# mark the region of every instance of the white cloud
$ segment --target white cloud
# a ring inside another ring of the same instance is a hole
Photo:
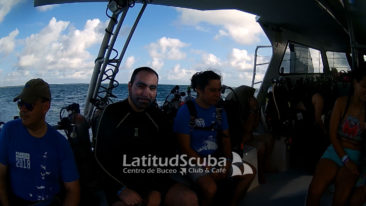
[[[46,76],[51,76],[56,79],[59,78],[70,78],[76,80],[88,80],[94,66],[93,56],[89,53],[87,49],[101,41],[103,36],[103,30],[106,26],[106,24],[99,21],[99,19],[87,20],[83,29],[79,30],[74,28],[70,28],[70,23],[65,21],[58,21],[54,18],[52,18],[47,26],[38,33],[37,34],[33,34],[25,39],[25,46],[23,50],[20,54],[17,66],[19,70],[29,70],[31,74],[40,74]]]
[[[7,55],[14,51],[15,45],[15,38],[19,33],[18,29],[17,29],[13,31],[7,36],[2,38],[0,38],[0,56],[3,55]]]
[[[37,10],[43,12],[51,10],[59,5],[43,5],[45,6],[40,6],[36,7]]]
[[[158,70],[164,66],[164,63],[162,59],[158,58],[153,58],[152,63],[151,61],[152,68],[156,69]]]
[[[20,70],[16,70],[18,71],[13,71],[9,73],[6,73],[4,70],[3,76],[1,76],[2,81],[0,82],[0,86],[7,86],[24,85],[24,82],[28,81],[30,78],[29,79],[30,72],[28,71]]]
[[[252,69],[253,67],[253,57],[249,55],[248,54],[247,50],[242,50],[235,48],[233,48],[232,51],[229,56],[229,64],[233,67],[241,70],[245,70]]]
[[[180,64],[176,64],[173,69],[169,70],[167,77],[168,80],[173,80],[182,81],[186,80],[186,82],[190,80],[193,74],[197,72],[196,70],[186,69],[181,68]]]
[[[223,80],[223,84],[230,85],[228,86],[250,85],[253,73],[253,58],[246,50],[242,50],[235,48],[227,55],[227,58],[221,59],[212,53],[208,53],[204,51],[200,50],[194,50],[191,52],[200,57],[199,61],[192,65],[193,71],[201,71],[209,69],[214,71],[222,75]],[[182,78],[190,79],[191,76],[187,77],[181,77],[176,73],[177,79]],[[184,72],[184,70],[175,68],[175,73],[180,72]],[[258,72],[257,77],[263,77],[263,74],[259,73]],[[194,73],[189,73],[191,75]]]
[[[10,12],[12,8],[23,1],[25,0],[0,0],[0,22],[2,22],[5,16]]]
[[[218,67],[222,65],[221,61],[218,57],[211,53],[208,54],[204,53],[203,55],[202,53],[202,58],[203,64],[209,67]]]
[[[229,36],[229,33],[227,31],[223,30],[219,30],[218,34],[213,38],[218,39],[225,36]]]
[[[248,82],[252,80],[252,74],[251,74],[248,72],[241,72],[243,73],[239,73],[239,78],[243,80],[247,80]]]
[[[165,59],[170,60],[181,60],[185,58],[186,57],[185,53],[181,51],[181,49],[188,46],[189,45],[183,42],[178,39],[172,38],[162,37],[156,42],[150,43],[148,46],[149,55],[153,58],[151,65],[152,64],[153,68],[158,69],[159,69],[164,65],[164,61]]]
[[[236,10],[226,10],[204,11],[195,10],[178,8],[177,10],[181,13],[180,20],[183,24],[195,26],[200,25],[200,23],[206,23],[217,26],[221,27],[215,37],[216,39],[225,36],[229,36],[238,43],[246,45],[259,43],[259,35],[264,34],[261,28],[255,19],[255,15],[250,14]]]
[[[123,68],[128,69],[126,70],[130,70],[133,66],[135,62],[136,61],[134,56],[131,56],[127,58],[123,66]]]

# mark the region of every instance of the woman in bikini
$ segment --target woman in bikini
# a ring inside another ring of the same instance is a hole
[[[360,68],[352,71],[352,91],[349,96],[341,97],[336,100],[332,113],[330,121],[330,138],[331,144],[326,150],[318,163],[316,171],[308,190],[307,206],[315,206],[320,204],[320,199],[325,191],[333,181],[335,184],[335,191],[333,199],[333,205],[345,205],[359,176],[360,152],[363,143],[365,126],[366,80],[366,68]]]

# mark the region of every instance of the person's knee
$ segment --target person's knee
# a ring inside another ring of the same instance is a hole
[[[209,184],[211,185],[206,185],[206,187],[202,187],[204,194],[209,197],[214,197],[217,191],[217,185],[215,184]]]
[[[308,197],[321,197],[323,192],[320,188],[319,190],[319,187],[310,186],[309,190],[308,191]]]
[[[344,201],[345,201],[346,198],[348,198],[348,194],[350,194],[357,180],[358,176],[352,173],[345,168],[341,168],[337,175],[335,183],[336,192],[338,197],[335,197],[335,200]]]
[[[328,186],[329,185],[327,185],[323,182],[315,181],[317,182],[313,181],[312,181],[309,187],[308,192],[308,196],[314,198],[319,198],[321,197]]]
[[[199,204],[198,198],[195,192],[191,190],[186,190],[181,193],[181,199],[180,197],[181,203],[181,205],[184,206],[196,206],[196,205],[198,206]]]
[[[199,204],[198,198],[195,192],[187,187],[187,186],[180,184],[175,184],[168,192],[166,198],[165,205],[170,206],[198,206]]]
[[[148,206],[159,206],[161,202],[161,195],[160,193],[156,191],[152,191],[148,196],[147,203]]]
[[[217,186],[214,180],[211,178],[207,176],[206,176],[198,179],[197,182],[203,193],[206,197],[210,198],[214,197],[217,191]]]
[[[362,206],[364,202],[365,201],[363,197],[355,196],[353,196],[350,201],[350,206]]]

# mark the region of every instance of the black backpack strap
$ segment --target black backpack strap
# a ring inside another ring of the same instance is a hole
[[[191,100],[190,100],[186,102],[190,115],[190,123],[191,131],[195,126],[195,120],[197,117],[197,112],[193,101]]]
[[[216,120],[218,125],[218,129],[221,130],[222,130],[222,117],[223,109],[225,108],[220,107],[216,107]]]
[[[216,122],[210,126],[206,127],[196,127],[196,123],[195,121],[197,118],[197,111],[195,107],[194,102],[191,100],[190,100],[186,102],[190,115],[190,124],[191,132],[193,129],[210,130],[215,129],[216,131],[221,130],[222,120],[223,107],[216,107]]]

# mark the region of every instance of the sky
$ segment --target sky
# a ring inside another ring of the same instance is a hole
[[[189,84],[191,76],[196,72],[211,69],[222,75],[224,84],[231,86],[250,85],[252,80],[254,56],[256,45],[271,45],[260,26],[255,20],[255,15],[233,10],[202,11],[153,5],[148,5],[133,36],[123,59],[116,78],[121,83],[127,83],[133,70],[138,67],[145,66],[153,67],[159,74],[159,84]],[[74,3],[37,7],[33,7],[33,1],[27,0],[0,0],[0,87],[22,85],[31,78],[42,78],[52,84],[77,83],[89,83],[94,69],[94,62],[97,56],[109,19],[106,15],[107,2],[91,3]],[[120,52],[126,38],[142,5],[137,3],[133,8],[129,9],[126,19],[119,34],[119,39],[114,47]],[[259,59],[263,61],[272,54],[269,48]],[[263,76],[265,69],[257,71],[256,79],[260,80]]]

